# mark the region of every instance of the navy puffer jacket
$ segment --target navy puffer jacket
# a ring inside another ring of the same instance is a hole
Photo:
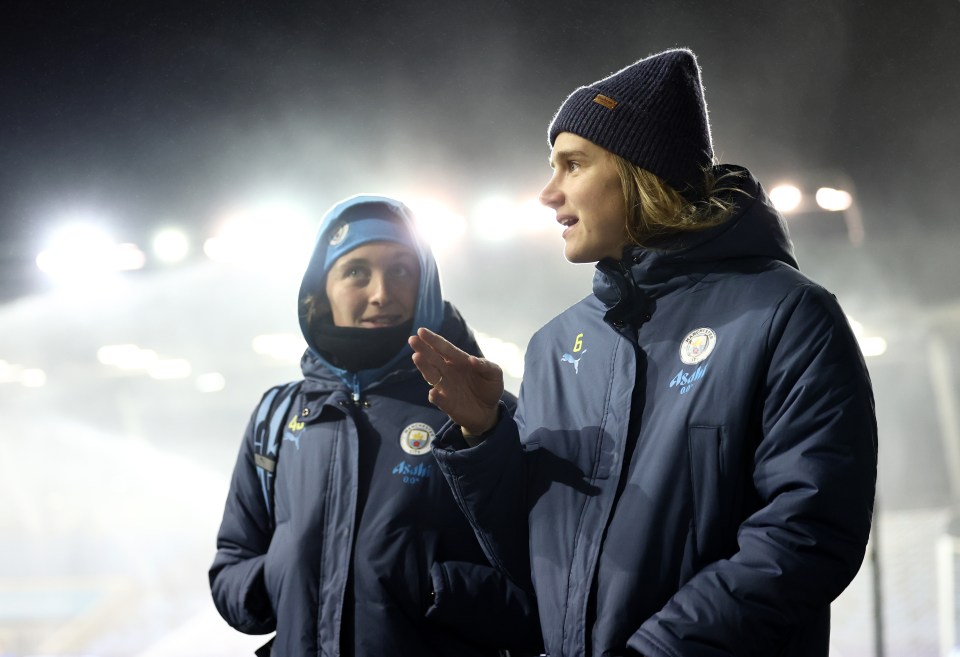
[[[650,657],[827,657],[830,602],[849,584],[861,564],[870,531],[876,478],[877,436],[871,384],[854,336],[834,296],[798,272],[785,226],[756,181],[741,169],[743,195],[733,196],[741,208],[728,223],[675,241],[670,250],[630,249],[621,261],[600,261],[592,294],[551,321],[530,340],[515,423],[506,413],[486,441],[471,449],[453,450],[456,427],[445,432],[433,449],[492,562],[517,582],[530,581],[536,593],[546,649],[552,657],[640,654]],[[526,499],[526,509],[507,515],[518,495]]]
[[[231,483],[210,576],[213,599],[222,616],[237,630],[254,634],[276,632],[270,654],[274,657],[355,655],[362,656],[494,656],[500,647],[538,647],[539,639],[536,611],[522,590],[488,564],[467,521],[460,512],[428,446],[448,418],[427,401],[428,386],[413,365],[407,346],[383,368],[353,372],[338,369],[321,357],[305,327],[308,348],[302,360],[303,381],[291,407],[276,468],[275,529],[271,527],[254,461],[253,417],[248,425]],[[433,258],[424,246],[420,256],[421,286],[414,326],[431,325],[467,352],[481,355],[474,336],[454,307],[442,300]],[[328,235],[342,212],[372,203],[379,212],[392,200],[365,195],[335,208],[324,220],[300,297],[323,284],[316,269],[323,264]],[[388,209],[409,220],[406,209],[397,203]],[[516,399],[506,392],[502,401],[513,409]]]

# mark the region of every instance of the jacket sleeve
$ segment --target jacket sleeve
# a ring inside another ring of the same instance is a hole
[[[433,588],[433,603],[427,612],[427,618],[451,627],[467,638],[479,644],[508,649],[513,654],[527,654],[538,655],[544,650],[535,598],[529,592],[517,586],[504,575],[490,566],[466,562],[448,561],[433,563],[430,574]]]
[[[276,621],[263,580],[264,563],[271,538],[268,515],[254,461],[254,422],[252,417],[244,436],[233,474],[222,521],[217,538],[217,552],[209,572],[209,579],[215,606],[229,625],[242,632],[250,634],[263,634],[275,630]]]
[[[481,443],[468,449],[459,428],[451,423],[447,425],[433,449],[433,453],[458,505],[470,524],[489,563],[517,585],[531,592],[527,515],[524,488],[524,465],[518,430],[507,402],[502,401],[498,422]]]
[[[629,648],[649,657],[775,655],[784,638],[802,630],[804,620],[822,612],[852,580],[862,563],[872,519],[877,463],[877,433],[873,397],[868,373],[850,327],[834,297],[818,286],[808,285],[791,292],[775,311],[767,331],[767,367],[758,404],[760,435],[753,462],[752,483],[761,507],[738,527],[738,552],[701,570],[628,640]]]

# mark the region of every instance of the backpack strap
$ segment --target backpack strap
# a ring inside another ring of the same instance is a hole
[[[274,507],[274,483],[276,466],[282,441],[282,434],[289,409],[303,380],[299,380],[271,388],[265,393],[256,411],[254,433],[254,459],[271,528],[275,526]]]

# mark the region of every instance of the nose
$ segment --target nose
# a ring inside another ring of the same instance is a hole
[[[387,304],[391,297],[389,284],[385,275],[379,272],[373,274],[370,281],[368,289],[369,295],[369,303],[374,305],[383,306]]]
[[[556,180],[556,174],[553,174],[541,191],[538,198],[540,203],[545,206],[555,210],[561,206],[563,202],[563,198]]]

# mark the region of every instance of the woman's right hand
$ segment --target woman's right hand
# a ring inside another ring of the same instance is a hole
[[[504,389],[502,369],[494,362],[470,355],[458,348],[441,336],[425,328],[421,328],[408,341],[414,352],[413,363],[432,387],[427,398],[461,427],[465,437],[478,436],[490,430],[496,423],[498,416],[499,402]]]

